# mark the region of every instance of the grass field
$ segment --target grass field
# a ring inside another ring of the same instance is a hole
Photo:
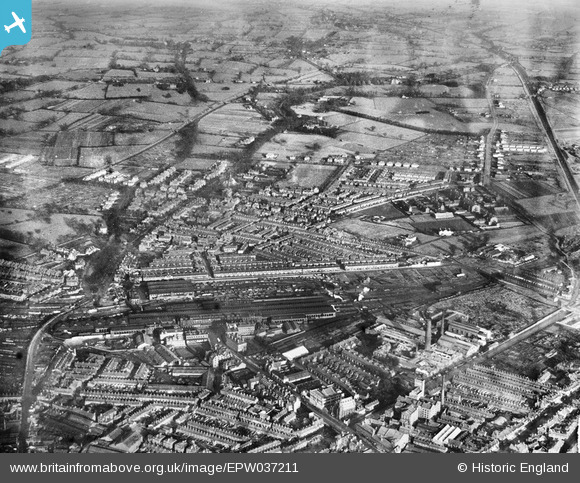
[[[35,211],[29,210],[9,208],[11,209],[0,209],[0,226],[13,232],[34,236],[40,236],[48,242],[53,244],[60,243],[66,238],[71,238],[77,234],[73,226],[71,226],[70,221],[90,226],[101,221],[101,217],[88,215],[69,215],[57,213],[52,215],[48,218],[38,218]]]
[[[90,147],[81,147],[78,162],[79,166],[93,168],[105,166],[107,158],[110,158],[111,162],[115,163],[119,161],[123,158],[138,151],[141,147],[137,146],[112,146]]]
[[[478,132],[479,128],[474,127],[467,123],[463,123],[448,113],[433,109],[435,106],[426,99],[405,99],[389,98],[387,106],[379,108],[370,105],[369,99],[365,99],[364,103],[360,102],[353,106],[347,108],[348,111],[381,118],[400,123],[406,126],[435,130],[465,132]],[[412,104],[407,102],[399,104],[399,101],[409,101],[413,100]]]
[[[81,186],[71,183],[57,183],[53,180],[47,180],[39,183],[34,177],[24,183],[24,185],[20,184],[17,190],[18,196],[10,197],[11,192],[8,188],[3,190],[7,200],[4,206],[9,206],[8,210],[21,209],[37,209],[46,204],[56,204],[62,212],[66,209],[73,213],[85,211],[89,214],[97,214],[97,210],[111,192],[109,188],[85,185]],[[60,176],[71,175],[71,168],[62,168]],[[85,175],[87,170],[82,170]],[[49,186],[45,186],[49,183],[53,183]]]
[[[413,223],[412,224],[416,229],[418,231],[427,234],[438,234],[439,230],[444,229],[449,229],[455,232],[477,231],[479,230],[466,221],[461,218],[456,218],[444,220],[436,220]]]
[[[216,161],[215,159],[201,158],[191,157],[186,159],[177,165],[175,166],[179,169],[186,169],[203,171],[209,169]]]
[[[210,134],[246,136],[255,135],[265,130],[270,127],[270,122],[266,121],[260,114],[255,111],[246,109],[240,104],[229,104],[206,116],[199,122],[198,127],[200,132]]]
[[[331,226],[356,235],[361,235],[369,238],[382,240],[400,235],[409,235],[409,230],[395,221],[385,224],[373,223],[354,218],[352,219],[345,219],[332,224]]]
[[[316,187],[322,185],[333,173],[337,168],[333,166],[315,165],[301,164],[293,168],[285,181],[280,184],[285,185],[296,185],[307,188]]]
[[[371,217],[376,216],[380,216],[385,218],[385,220],[392,220],[402,218],[407,215],[404,214],[391,203],[385,204],[359,211],[356,216],[366,216]]]
[[[273,153],[278,154],[278,161],[282,161],[291,156],[311,156],[314,160],[318,160],[328,155],[345,153],[352,154],[353,151],[346,149],[339,140],[319,135],[314,135],[291,133],[283,133],[275,136],[268,142],[263,145],[258,152],[260,156],[267,153]]]
[[[527,211],[537,216],[557,214],[560,213],[577,210],[578,209],[573,196],[567,193],[561,193],[536,197],[526,199],[518,200],[518,204],[522,206]]]
[[[109,99],[119,98],[134,97],[148,97],[154,88],[151,84],[132,83],[119,86],[112,84],[109,85],[106,92],[106,98]]]

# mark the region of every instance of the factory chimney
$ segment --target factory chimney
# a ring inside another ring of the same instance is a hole
[[[441,338],[444,334],[445,336],[445,322],[446,310],[444,310],[440,321],[440,336]]]

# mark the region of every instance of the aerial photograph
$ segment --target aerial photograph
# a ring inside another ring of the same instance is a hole
[[[281,0],[32,0],[32,19],[2,11],[3,36],[30,29],[30,42],[3,48],[0,64],[0,453],[580,453],[580,5],[574,0]]]

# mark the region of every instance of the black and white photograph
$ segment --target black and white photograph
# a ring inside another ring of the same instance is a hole
[[[0,453],[88,453],[106,455],[137,453],[189,454],[198,464],[209,453],[260,455],[310,453],[521,454],[579,453],[580,405],[580,5],[576,1],[430,0],[167,0],[34,0],[28,14],[18,0],[1,2],[0,111]],[[534,475],[569,472],[567,460],[530,468]],[[469,464],[467,474],[490,471]],[[24,35],[31,39],[22,45],[9,44]]]

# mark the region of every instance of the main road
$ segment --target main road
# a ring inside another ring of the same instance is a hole
[[[493,121],[492,127],[491,127],[489,132],[486,136],[485,151],[483,171],[483,182],[484,186],[489,186],[491,179],[491,174],[492,154],[493,144],[498,126],[499,123],[497,118],[497,114],[493,100],[491,89],[491,86],[494,81],[494,73],[492,73],[489,78],[486,85],[486,96]]]
[[[69,306],[59,313],[55,315],[45,322],[34,335],[29,345],[26,356],[26,363],[23,384],[21,406],[22,406],[20,431],[19,436],[19,452],[27,452],[27,443],[29,424],[30,409],[36,399],[33,393],[33,381],[35,372],[37,351],[40,347],[43,338],[51,327],[67,315],[88,302],[87,300],[81,300]]]
[[[486,352],[482,354],[476,354],[468,358],[459,361],[453,365],[446,368],[428,377],[427,380],[431,380],[444,375],[446,376],[463,368],[475,364],[483,363],[484,361],[501,353],[520,342],[524,341],[533,335],[544,330],[560,321],[564,317],[566,309],[561,308],[519,331]]]

